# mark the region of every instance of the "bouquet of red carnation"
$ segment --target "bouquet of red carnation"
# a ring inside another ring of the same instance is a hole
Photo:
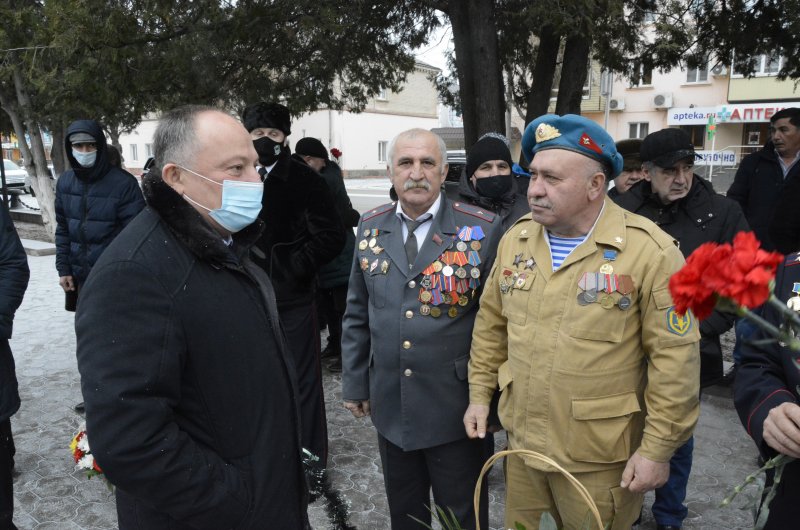
[[[699,320],[707,318],[714,309],[737,314],[754,322],[774,339],[788,345],[796,351],[800,351],[800,340],[794,337],[800,330],[800,316],[779,300],[773,293],[775,275],[777,267],[783,260],[783,254],[763,250],[752,232],[741,232],[736,235],[732,244],[705,243],[696,249],[688,258],[683,268],[671,277],[669,285],[676,312],[682,315],[690,309]],[[777,309],[785,322],[779,329],[751,311],[767,302]]]
[[[79,432],[74,436],[70,444],[70,449],[77,469],[81,469],[86,471],[87,478],[91,479],[93,476],[103,475],[103,472],[97,463],[91,451],[84,423],[79,428]]]
[[[342,155],[342,151],[337,148],[331,148],[330,153],[331,151],[331,155],[337,160],[337,163],[339,159]]]

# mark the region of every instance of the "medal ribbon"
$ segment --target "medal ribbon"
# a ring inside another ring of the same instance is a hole
[[[431,303],[436,306],[440,305],[442,302],[442,298],[441,291],[438,289],[432,289],[431,292],[432,296],[432,300]]]
[[[469,264],[470,264],[477,267],[481,262],[481,260],[478,251],[473,250],[469,252],[468,260]]]
[[[471,227],[472,237],[472,239],[478,240],[482,240],[485,236],[484,231],[483,233],[482,227],[478,226],[473,226],[475,227]]]
[[[468,263],[467,258],[464,252],[459,251],[455,253],[454,258],[454,263],[461,267]]]

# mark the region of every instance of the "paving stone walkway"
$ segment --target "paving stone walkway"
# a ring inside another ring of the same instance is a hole
[[[73,314],[63,311],[63,293],[58,286],[53,256],[31,256],[29,260],[32,276],[23,304],[17,314],[11,347],[15,355],[23,405],[12,421],[17,450],[16,467],[19,473],[15,481],[15,522],[20,529],[53,529],[64,530],[117,528],[113,496],[100,479],[87,480],[81,472],[75,471],[67,445],[82,419],[72,408],[81,399],[74,350]],[[695,462],[689,486],[688,501],[690,513],[684,529],[751,529],[751,518],[748,511],[737,509],[743,502],[727,508],[717,508],[722,498],[755,467],[756,455],[753,445],[739,424],[727,389],[715,389],[703,396],[701,420],[696,435]],[[390,528],[374,429],[367,420],[356,420],[340,406],[340,376],[324,371],[331,452],[330,470],[335,484],[350,501],[351,522],[358,528],[382,530]],[[490,476],[491,518],[493,528],[502,528],[503,492],[501,469],[497,465]],[[328,528],[324,510],[318,503],[309,509],[314,529]],[[640,529],[647,530],[656,528],[649,511],[650,496],[646,504]],[[497,444],[502,446],[503,438],[498,436]]]

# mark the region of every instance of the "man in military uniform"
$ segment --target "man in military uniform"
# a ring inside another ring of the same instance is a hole
[[[690,436],[698,417],[698,327],[691,314],[680,316],[674,311],[667,280],[685,261],[672,239],[646,219],[623,210],[605,197],[606,181],[622,170],[622,160],[608,134],[594,122],[575,115],[544,115],[528,125],[523,138],[523,153],[531,160],[528,198],[532,213],[515,224],[500,241],[496,262],[487,280],[475,324],[469,370],[470,404],[463,419],[469,437],[485,437],[488,405],[497,384],[500,388],[499,417],[508,434],[510,449],[531,449],[552,458],[585,484],[606,524],[613,520],[612,529],[628,529],[639,515],[643,493],[662,485],[668,477],[670,457]],[[536,530],[542,513],[548,511],[562,528],[580,528],[589,508],[556,470],[525,457],[513,456],[506,461],[506,527],[519,523]]]
[[[343,371],[342,392],[345,406],[357,417],[370,415],[376,428],[393,530],[420,528],[411,517],[430,522],[429,504],[431,487],[436,504],[452,509],[463,528],[475,528],[472,495],[483,461],[483,442],[466,438],[461,420],[468,402],[467,365],[473,324],[484,279],[494,259],[496,246],[502,234],[500,218],[483,209],[448,200],[440,190],[448,170],[444,141],[429,131],[414,129],[399,134],[389,146],[389,175],[400,202],[381,206],[362,215],[357,231],[358,243],[350,279],[342,342]],[[487,495],[482,496],[482,527],[487,527]]]
[[[742,423],[756,444],[762,458],[768,459],[780,454],[800,458],[800,379],[800,373],[796,365],[797,353],[779,342],[756,347],[756,341],[772,338],[758,328],[749,341],[743,343],[741,364],[734,383],[734,401]],[[796,527],[800,512],[800,462],[794,460],[785,467],[775,496],[769,506],[769,513],[765,530],[779,530]],[[800,252],[787,255],[784,263],[777,271],[775,282],[775,294],[795,311],[800,311]],[[776,326],[783,324],[783,318],[773,306],[766,305],[763,316],[766,320]],[[769,485],[773,482],[775,470],[770,470],[767,475]]]

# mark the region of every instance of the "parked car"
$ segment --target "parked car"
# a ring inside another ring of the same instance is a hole
[[[3,159],[6,184],[8,188],[24,188],[26,183],[27,172],[10,159]]]

